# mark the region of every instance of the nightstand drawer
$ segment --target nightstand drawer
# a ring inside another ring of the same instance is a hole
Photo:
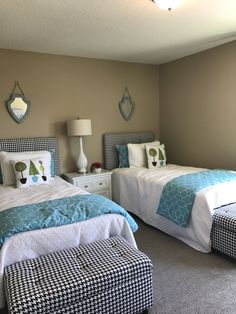
[[[93,188],[97,191],[103,190],[108,188],[109,186],[109,179],[107,179],[103,178],[103,179],[93,181]]]
[[[101,179],[103,180],[97,180],[90,182],[82,182],[75,180],[75,184],[76,186],[81,188],[87,191],[98,191],[106,189],[109,187],[109,180],[105,179]]]
[[[75,185],[78,187],[82,188],[84,190],[89,191],[93,190],[93,182],[82,182],[75,180]]]

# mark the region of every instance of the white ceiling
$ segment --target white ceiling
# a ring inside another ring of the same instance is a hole
[[[76,56],[141,63],[160,64],[216,46],[236,39],[236,0],[183,0],[184,4],[176,10],[170,12],[161,10],[150,0],[0,0],[0,48],[38,52],[71,56]]]

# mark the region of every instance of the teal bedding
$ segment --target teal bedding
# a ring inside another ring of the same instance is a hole
[[[161,215],[175,223],[185,228],[188,225],[196,195],[196,193],[206,188],[217,184],[231,181],[236,180],[236,174],[226,170],[222,170],[209,170],[180,176],[172,180],[165,185],[163,189],[158,208],[157,209],[157,213]]]
[[[134,220],[122,207],[110,200],[102,196],[94,194],[86,194],[84,195],[79,195],[43,202],[10,208],[0,212],[0,247],[6,239],[18,233],[39,229],[59,226],[82,221],[105,214],[119,214],[125,217],[134,233],[138,227]]]

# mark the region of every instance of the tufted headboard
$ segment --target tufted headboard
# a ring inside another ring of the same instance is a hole
[[[54,137],[36,137],[34,138],[24,138],[4,139],[0,139],[0,151],[14,152],[18,152],[33,151],[42,150],[53,151],[54,167],[54,171],[55,175],[60,175],[60,168],[59,147],[59,143],[58,138]]]
[[[155,139],[155,135],[153,131],[144,131],[142,132],[134,132],[112,133],[106,133],[103,135],[103,139],[104,161],[104,165],[105,169],[110,170],[118,167],[118,161],[116,149],[116,145],[119,144],[125,144],[132,143],[136,144],[141,143],[154,141]]]

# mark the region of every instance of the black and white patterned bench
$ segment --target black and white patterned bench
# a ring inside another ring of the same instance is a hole
[[[152,305],[152,264],[149,258],[143,253],[129,245],[125,240],[120,237],[113,237],[109,239],[98,241],[93,243],[54,253],[34,259],[21,262],[6,267],[4,275],[4,282],[9,312],[13,314],[38,313],[48,314],[59,313],[102,314],[126,314],[139,313],[145,310]]]
[[[236,259],[236,203],[235,203],[220,208],[216,210],[213,216],[213,221],[211,233],[211,245],[212,249],[220,252],[231,257],[231,258]]]

